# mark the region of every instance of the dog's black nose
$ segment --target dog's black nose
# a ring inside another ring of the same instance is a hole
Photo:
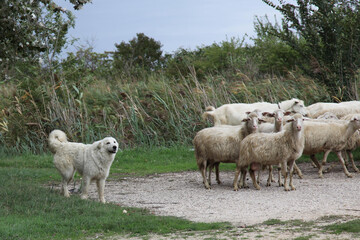
[[[113,149],[116,150],[118,148],[115,146],[113,146]]]

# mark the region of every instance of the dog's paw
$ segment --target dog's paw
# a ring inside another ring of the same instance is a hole
[[[83,200],[88,199],[88,196],[86,195],[81,195],[81,199],[85,199]]]

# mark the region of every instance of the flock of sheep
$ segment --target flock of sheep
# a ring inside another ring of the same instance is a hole
[[[266,186],[270,186],[273,179],[272,170],[274,165],[278,165],[279,173],[278,180],[279,186],[283,185],[286,191],[295,190],[292,180],[294,169],[302,179],[302,172],[296,165],[295,161],[302,155],[309,155],[312,162],[319,170],[319,176],[323,178],[323,167],[330,152],[335,152],[347,177],[352,177],[345,164],[345,159],[347,154],[355,171],[360,172],[354,162],[352,151],[360,145],[360,133],[356,130],[360,129],[360,101],[352,101],[337,103],[329,103],[319,102],[306,107],[303,101],[298,99],[292,99],[275,104],[264,102],[260,102],[249,104],[242,103],[232,104],[226,104],[217,108],[207,107],[203,115],[203,119],[211,119],[215,126],[200,130],[193,139],[197,164],[202,175],[204,185],[206,189],[211,189],[211,171],[215,167],[217,183],[221,183],[219,176],[219,163],[236,163],[236,171],[234,179],[234,190],[247,187],[245,179],[248,170],[255,188],[259,190],[259,175],[256,180],[255,171],[269,169],[269,175]],[[314,154],[324,152],[322,163],[318,162]]]

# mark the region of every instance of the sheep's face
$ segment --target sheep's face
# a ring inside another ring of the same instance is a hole
[[[296,114],[296,115],[287,121],[288,122],[292,122],[292,126],[294,130],[294,131],[298,131],[298,132],[302,131],[303,127],[303,119],[301,115],[300,114]]]
[[[356,129],[360,129],[360,116],[356,115],[357,116],[354,116],[351,118],[351,122],[354,124],[355,128]]]
[[[243,119],[243,123],[244,121],[246,125],[246,127],[250,132],[257,132],[258,128],[259,121],[260,121],[256,113],[253,113],[249,114],[247,118]]]
[[[294,103],[292,107],[291,106],[291,111],[295,113],[299,113],[304,116],[307,116],[308,114],[308,112],[305,106],[304,107],[304,102],[301,100],[296,100],[298,99],[294,100]]]

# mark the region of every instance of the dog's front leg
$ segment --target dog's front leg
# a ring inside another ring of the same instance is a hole
[[[88,177],[83,177],[82,188],[81,199],[87,199],[88,197],[88,192],[89,186],[91,182],[91,179]]]
[[[105,179],[100,179],[96,181],[97,185],[99,198],[100,202],[105,203],[104,192],[105,183]]]

